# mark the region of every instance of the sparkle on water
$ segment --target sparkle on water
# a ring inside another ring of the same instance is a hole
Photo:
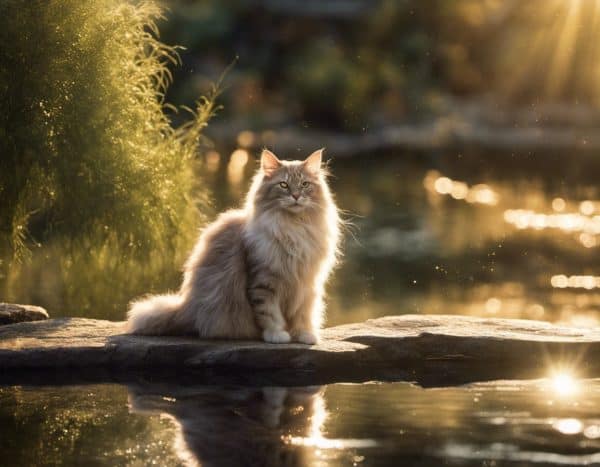
[[[417,457],[421,466],[432,467],[447,462],[452,465],[481,465],[482,460],[540,462],[546,465],[590,465],[600,460],[600,421],[594,408],[600,404],[600,380],[579,380],[569,371],[551,373],[547,380],[506,380],[452,387],[424,388],[408,383],[335,384],[326,386],[289,388],[277,387],[192,386],[137,384],[128,388],[114,385],[100,385],[47,388],[8,387],[0,390],[0,418],[11,443],[0,443],[0,458],[11,459],[15,465],[49,465],[61,462],[71,465],[85,465],[100,458],[108,465],[204,465],[227,466],[246,462],[252,465],[279,465],[282,458],[290,461],[287,465],[343,465],[364,462],[370,465],[411,465]]]
[[[571,396],[575,395],[580,391],[580,387],[577,381],[570,373],[563,372],[561,373],[557,373],[551,377],[551,386],[553,390],[557,395],[562,396]]]

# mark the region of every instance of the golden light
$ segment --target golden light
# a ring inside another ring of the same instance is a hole
[[[440,177],[435,181],[434,186],[435,190],[440,194],[448,194],[452,191],[453,181],[447,177]]]
[[[464,200],[470,203],[474,203],[492,205],[496,205],[499,200],[499,196],[492,188],[485,184],[477,184],[471,187],[467,183],[449,178],[450,177],[443,176],[438,172],[433,170],[428,172],[424,178],[423,183],[425,187],[428,191],[442,195],[448,195],[457,200]]]
[[[213,173],[217,171],[219,167],[220,163],[220,155],[217,151],[211,150],[206,153],[205,157],[206,163],[206,167],[209,172]]]
[[[589,200],[585,200],[580,203],[579,209],[582,214],[587,216],[591,216],[594,212],[595,210],[595,206],[593,202]]]
[[[554,288],[567,288],[568,286],[568,279],[566,275],[555,275],[551,277],[551,286]]]
[[[491,205],[497,205],[499,198],[496,192],[489,187],[488,185],[484,184],[478,184],[471,188],[467,197],[467,201],[477,203]]]
[[[452,198],[457,199],[465,199],[469,193],[469,189],[467,184],[462,182],[454,182],[451,189],[450,194]]]
[[[575,314],[571,314],[566,320],[562,320],[557,323],[562,324],[573,327],[586,328],[594,327],[598,326],[598,319],[593,316],[589,315]]]
[[[600,102],[600,90],[597,65],[600,52],[598,45],[598,23],[600,19],[600,2],[596,0],[547,0],[535,9],[535,23],[526,22],[510,31],[510,36],[506,37],[507,45],[498,51],[497,63],[505,73],[503,85],[507,93],[515,96],[535,89],[535,94],[538,99],[561,101],[568,98],[584,99],[593,104]],[[526,11],[524,5],[532,2],[516,2],[507,8],[506,2],[497,2],[497,9],[513,9],[515,15],[521,10]],[[507,71],[513,72],[506,76]]]
[[[551,63],[551,71],[548,77],[548,90],[551,95],[557,94],[562,86],[564,86],[569,76],[570,69],[572,65],[572,55],[576,45],[578,30],[578,22],[581,11],[581,0],[573,0],[568,2],[560,2],[559,5],[566,9],[566,14],[564,14],[560,32],[560,39],[556,48],[555,54]]]
[[[237,142],[239,146],[243,148],[247,148],[253,145],[256,139],[255,135],[252,131],[246,130],[241,132],[240,132],[237,137]]]
[[[249,156],[247,151],[243,149],[237,149],[232,153],[227,169],[227,177],[230,184],[234,185],[238,185],[242,181],[245,167],[248,162]]]
[[[370,439],[339,439],[327,438],[323,436],[323,427],[328,417],[328,414],[322,394],[314,399],[313,412],[310,422],[310,428],[308,436],[282,436],[282,442],[296,446],[312,447],[323,450],[330,449],[335,449],[339,450],[353,448],[368,448],[377,446],[377,441]]]
[[[590,425],[585,428],[583,432],[585,437],[589,439],[596,439],[600,438],[600,426],[598,425]]]
[[[600,288],[600,276],[582,275],[574,275],[570,276],[562,275],[555,275],[551,277],[550,283],[552,287],[557,288],[580,288],[584,289],[591,290],[595,288]]]
[[[423,184],[425,188],[429,191],[436,191],[435,187],[435,183],[440,176],[439,172],[435,170],[429,170],[426,174],[423,180]]]
[[[485,306],[485,310],[487,313],[494,314],[498,313],[501,310],[502,304],[501,300],[497,298],[493,297],[487,300]]]
[[[578,393],[580,389],[580,386],[577,381],[570,373],[565,372],[556,373],[551,379],[550,384],[552,389],[555,394],[561,397],[569,397],[574,395]]]
[[[509,209],[504,212],[504,218],[506,222],[513,225],[519,229],[527,229],[527,228],[539,230],[549,228],[562,230],[566,232],[581,232],[591,236],[600,235],[600,215],[592,216],[579,213],[543,214],[531,210],[521,209]],[[589,237],[584,237],[582,242],[590,243]],[[588,208],[584,208],[586,212],[590,212]]]
[[[526,312],[527,316],[531,319],[540,319],[544,316],[545,312],[545,310],[543,306],[539,304],[535,303],[537,304],[532,304],[527,307]]]
[[[580,234],[579,239],[579,240],[584,247],[588,248],[592,248],[598,245],[598,242],[595,236],[585,232]]]
[[[560,198],[554,198],[552,202],[552,209],[557,212],[563,212],[566,207],[566,203],[564,199]]]
[[[573,418],[569,418],[565,419],[560,419],[555,421],[552,426],[556,430],[563,434],[572,435],[580,433],[583,429],[583,424],[580,420]]]

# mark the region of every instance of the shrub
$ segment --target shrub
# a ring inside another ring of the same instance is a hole
[[[5,253],[20,255],[27,250],[28,240],[42,241],[58,235],[78,242],[93,238],[96,245],[105,244],[136,254],[148,253],[155,246],[174,242],[185,223],[193,222],[189,195],[193,180],[189,161],[195,154],[200,133],[214,109],[211,99],[200,100],[190,122],[177,129],[171,126],[163,96],[170,79],[168,64],[177,62],[176,49],[160,43],[155,23],[161,16],[161,10],[152,2],[129,2],[122,0],[4,0],[0,6],[0,112],[0,244]]]

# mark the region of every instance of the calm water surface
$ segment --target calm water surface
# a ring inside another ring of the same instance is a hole
[[[138,386],[96,385],[42,388],[6,387],[0,389],[0,464],[7,465],[343,465],[484,465],[600,465],[600,380],[573,381],[566,376],[555,381],[511,381],[427,389],[406,383],[343,385],[303,388],[182,387],[147,384]],[[333,189],[352,226],[346,232],[344,260],[330,285],[327,324],[332,325],[391,314],[440,313],[540,319],[580,326],[597,325],[600,307],[600,213],[599,162],[590,156],[557,154],[490,154],[466,151],[437,154],[396,154],[332,161]],[[31,261],[9,269],[0,280],[0,291],[5,301],[32,303],[47,307],[51,314],[123,320],[127,301],[138,294],[175,289],[180,281],[179,269],[191,244],[178,251],[154,251],[147,260],[136,260],[90,244],[73,251],[60,238],[34,250]],[[243,151],[208,154],[198,171],[213,194],[212,214],[240,203],[256,162]]]
[[[252,465],[320,466],[331,465],[503,466],[588,465],[600,463],[600,379],[566,383],[553,380],[501,381],[459,387],[426,389],[407,383],[336,384],[327,386],[291,388],[271,387],[255,388],[206,386],[188,387],[98,385],[42,388],[8,387],[0,390],[0,455],[3,465],[195,465],[219,466]]]

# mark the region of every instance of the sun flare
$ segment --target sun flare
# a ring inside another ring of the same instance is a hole
[[[580,389],[580,385],[578,384],[577,379],[570,374],[565,372],[560,372],[562,373],[557,373],[551,378],[550,382],[553,392],[562,397],[567,397],[572,396],[578,393]]]

